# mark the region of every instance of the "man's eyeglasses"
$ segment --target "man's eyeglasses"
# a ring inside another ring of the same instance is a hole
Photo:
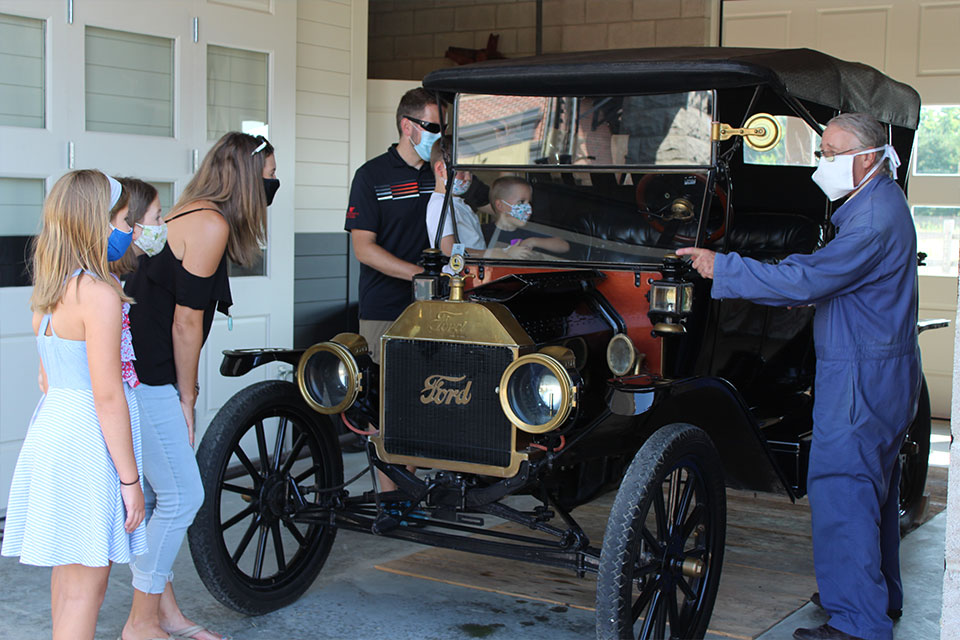
[[[415,118],[409,115],[405,115],[402,117],[420,126],[424,130],[431,133],[437,134],[441,132],[441,124],[430,122]]]
[[[814,151],[814,154],[817,159],[824,159],[828,162],[833,162],[835,157],[835,156],[861,150],[863,148],[852,148],[847,150],[833,153],[822,151],[824,150],[818,150]]]

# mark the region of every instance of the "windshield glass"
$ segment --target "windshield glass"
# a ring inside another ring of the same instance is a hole
[[[640,263],[661,260],[666,253],[695,242],[707,189],[708,172],[681,173],[543,172],[507,176],[492,172],[476,172],[472,178],[490,185],[489,206],[481,208],[479,215],[461,203],[457,205],[457,235],[471,257],[530,261],[537,260],[618,263]],[[710,198],[711,207],[707,219],[706,235],[722,233],[723,209],[721,198]]]
[[[657,95],[594,97],[540,97],[460,94],[456,102],[456,147],[455,164],[469,166],[577,165],[600,166],[708,166],[711,161],[710,125],[712,120],[714,98],[712,90]]]

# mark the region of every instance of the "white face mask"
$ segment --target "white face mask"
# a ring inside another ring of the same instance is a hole
[[[821,157],[817,169],[811,177],[831,201],[835,201],[849,194],[866,182],[888,158],[895,177],[900,161],[894,149],[890,144],[880,147],[863,150],[853,154],[843,155],[836,155],[831,158]],[[858,184],[854,185],[852,170],[854,157],[865,154],[880,151],[884,152],[880,159]]]
[[[145,225],[136,223],[141,229],[141,234],[133,243],[145,252],[146,255],[151,257],[160,253],[166,243],[167,235],[167,225],[163,223],[159,225]]]

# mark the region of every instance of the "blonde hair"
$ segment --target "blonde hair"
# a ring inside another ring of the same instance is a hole
[[[78,268],[113,286],[122,300],[129,301],[114,278],[109,275],[107,264],[107,243],[110,232],[110,185],[105,175],[98,170],[77,170],[65,174],[54,185],[44,203],[42,229],[34,242],[31,269],[33,284],[31,299],[31,310],[44,314],[51,313],[63,297],[68,279]]]
[[[192,202],[204,200],[216,203],[230,228],[227,250],[230,259],[244,266],[251,266],[260,255],[260,247],[266,243],[266,196],[262,181],[264,165],[267,157],[273,155],[275,149],[261,136],[253,136],[239,132],[230,132],[221,137],[207,153],[196,174],[186,187],[174,207],[175,211]],[[266,145],[258,151],[254,152],[262,144]]]
[[[125,207],[129,207],[125,220],[132,228],[143,220],[149,207],[158,196],[158,190],[152,185],[139,179],[130,177],[118,177],[117,179],[123,187],[123,193],[119,201],[110,212],[110,220]],[[120,259],[109,263],[110,270],[115,274],[122,275],[136,271],[138,264],[138,257],[133,248],[133,242]]]
[[[496,179],[492,184],[489,191],[489,202],[493,208],[498,200],[506,202],[505,198],[517,187],[521,187],[532,188],[529,182],[523,178],[518,176],[503,176]]]

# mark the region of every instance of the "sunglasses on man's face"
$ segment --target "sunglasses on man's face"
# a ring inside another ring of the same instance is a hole
[[[404,118],[411,121],[418,125],[424,130],[428,132],[437,134],[441,132],[441,127],[439,123],[435,123],[422,120],[413,117],[408,115],[403,115]]]

